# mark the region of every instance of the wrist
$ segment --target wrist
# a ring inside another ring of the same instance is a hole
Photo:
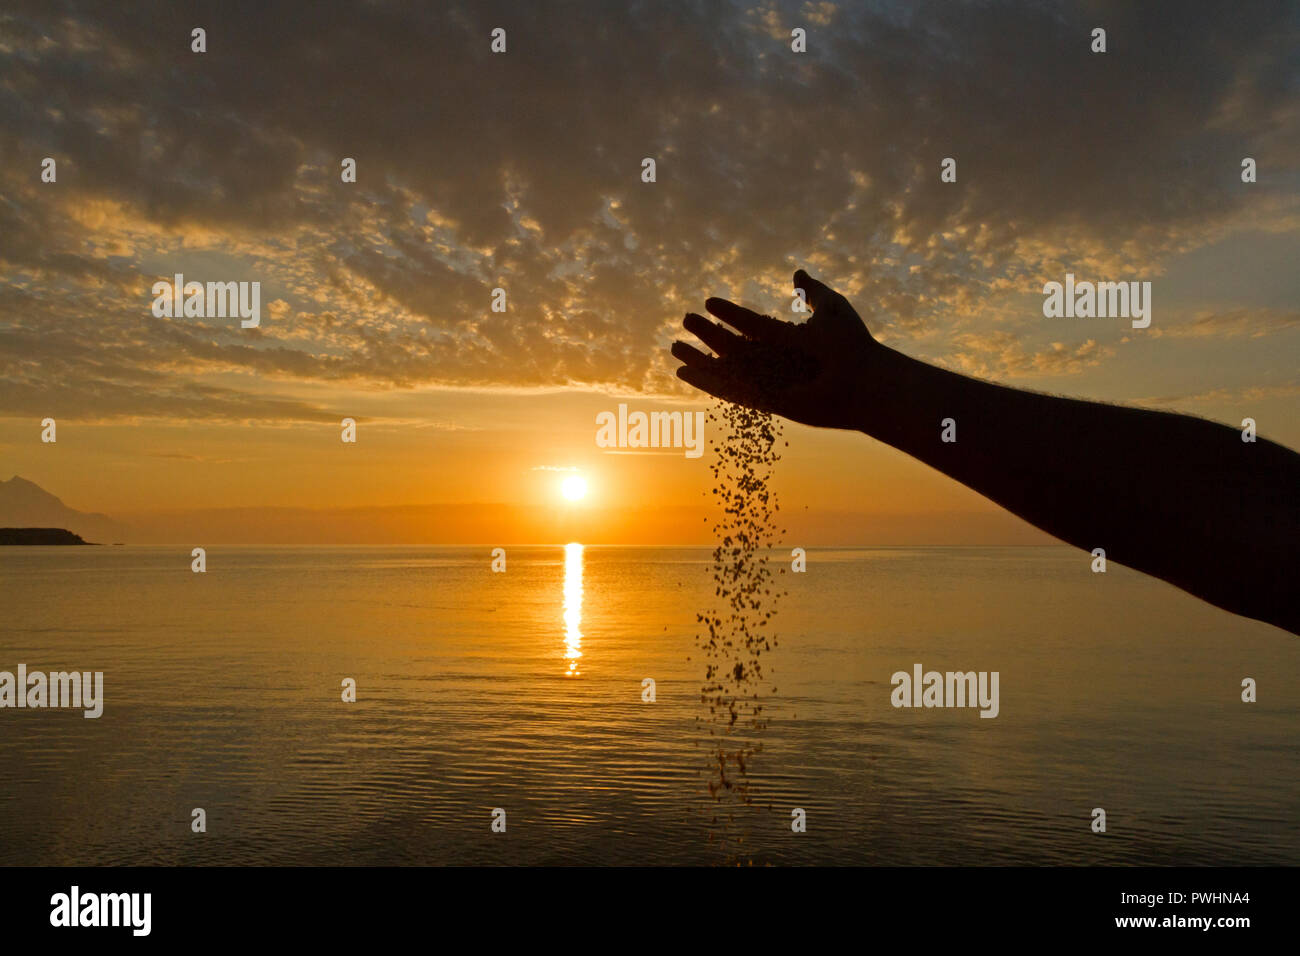
[[[900,387],[909,359],[902,354],[872,339],[864,353],[855,376],[852,405],[852,428],[884,441],[890,423],[897,420],[897,406],[905,391]]]

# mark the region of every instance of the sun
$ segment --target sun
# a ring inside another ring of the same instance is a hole
[[[562,494],[568,501],[578,501],[585,497],[587,490],[587,483],[585,478],[576,474],[565,477],[562,482],[560,488]]]

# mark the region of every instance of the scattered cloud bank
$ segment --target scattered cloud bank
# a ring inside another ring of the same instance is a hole
[[[996,326],[984,317],[1067,271],[1120,277],[1157,275],[1165,258],[1242,229],[1295,229],[1300,130],[1293,69],[1298,17],[1289,3],[1063,4],[587,3],[96,5],[19,1],[0,14],[0,401],[4,414],[105,418],[337,420],[297,387],[604,387],[666,393],[677,388],[664,347],[683,313],[710,294],[729,294],[765,305],[788,298],[788,275],[801,264],[847,292],[874,330],[895,345],[922,341],[949,366],[987,375],[1073,374],[1114,353],[1095,340],[1028,345],[1018,325]],[[178,270],[197,280],[260,280],[266,312],[259,330],[217,320],[157,319],[149,312],[151,283]],[[1250,336],[1295,325],[1295,316],[1223,313],[1163,334]],[[1267,156],[1268,181],[1243,191],[1237,173],[1242,155]],[[1104,23],[1111,52],[1089,53],[1089,31]],[[940,183],[939,162],[958,158],[958,183]],[[790,52],[789,29],[808,30],[808,53]],[[356,158],[358,183],[339,182],[342,158]],[[208,53],[190,52],[190,30],[205,27]],[[507,29],[507,53],[489,52],[492,28]],[[57,159],[57,184],[39,181],[43,157]],[[640,181],[642,158],[657,159],[657,183]],[[494,287],[507,290],[508,312],[489,311]]]

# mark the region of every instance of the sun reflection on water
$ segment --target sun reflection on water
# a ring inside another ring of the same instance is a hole
[[[565,545],[565,569],[563,599],[563,610],[565,629],[565,659],[569,662],[566,676],[579,676],[578,663],[582,656],[581,645],[581,621],[583,594],[583,545],[575,542]]]

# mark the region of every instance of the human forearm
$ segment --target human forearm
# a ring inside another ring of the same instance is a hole
[[[928,365],[877,344],[869,356],[854,399],[860,429],[939,470],[1056,537],[1085,549],[1104,548],[1108,558],[1161,578],[1219,606],[1300,632],[1291,592],[1297,563],[1296,537],[1300,522],[1296,493],[1300,486],[1300,455],[1266,440],[1245,444],[1237,430],[1189,416],[1062,398],[983,382]],[[952,419],[951,442],[943,441],[944,419]]]
[[[804,291],[815,312],[805,323],[788,323],[713,297],[704,306],[737,333],[691,312],[685,328],[716,353],[716,358],[678,341],[673,347],[681,379],[714,395],[815,426],[858,429],[930,465],[1056,537],[1162,579],[1233,612],[1265,620],[1300,634],[1300,601],[1294,596],[1300,526],[1300,455],[1265,439],[1245,443],[1235,429],[1188,416],[1052,396],[983,382],[919,362],[879,344],[845,298],[801,270],[794,274],[794,288]]]

